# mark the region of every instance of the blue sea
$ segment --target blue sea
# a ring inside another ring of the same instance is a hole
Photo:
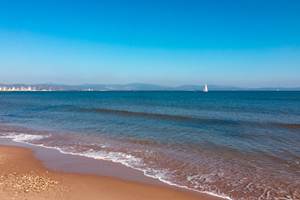
[[[0,136],[19,142],[25,142],[37,145],[56,148],[62,152],[75,154],[118,162],[135,169],[143,171],[145,175],[157,178],[166,183],[198,191],[211,193],[236,199],[300,199],[300,92],[273,92],[269,91],[229,92],[218,91],[205,93],[199,92],[183,92],[167,91],[153,92],[128,92],[0,92]]]

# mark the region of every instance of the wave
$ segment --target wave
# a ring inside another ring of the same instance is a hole
[[[115,115],[127,117],[137,117],[156,120],[174,121],[182,125],[186,124],[194,126],[204,125],[207,126],[213,125],[240,126],[248,126],[255,127],[272,128],[299,129],[300,123],[283,123],[267,121],[262,121],[240,120],[242,119],[236,120],[230,119],[214,118],[195,116],[182,115],[174,114],[161,113],[147,112],[136,111],[124,110],[105,108],[86,108],[72,105],[68,105],[62,104],[64,105],[52,105],[39,108],[39,110],[47,110],[67,112],[78,112],[106,114],[111,115]]]
[[[86,151],[82,152],[73,152],[68,150],[61,147],[53,146],[49,146],[42,143],[37,143],[37,142],[51,137],[51,135],[39,135],[23,133],[18,133],[14,132],[8,133],[0,135],[0,138],[11,139],[12,141],[29,145],[58,150],[60,153],[65,154],[85,157],[95,159],[103,160],[121,164],[127,167],[131,168],[135,170],[142,171],[145,176],[156,179],[160,181],[169,185],[185,189],[196,192],[207,194],[224,199],[230,200],[232,199],[224,194],[218,194],[208,191],[201,191],[182,185],[172,182],[167,175],[169,173],[165,170],[158,170],[147,167],[143,162],[143,160],[132,155],[125,153],[121,152],[117,152],[95,151],[94,149],[90,149]]]
[[[83,112],[89,112],[107,114],[111,114],[124,116],[129,117],[141,117],[153,119],[166,120],[176,121],[189,122],[195,122],[205,124],[214,124],[214,125],[218,124],[237,125],[241,123],[241,121],[237,121],[224,119],[208,118],[202,118],[190,116],[182,115],[162,114],[162,113],[142,112],[135,111],[119,110],[115,109],[97,108],[77,108],[78,111]]]
[[[131,111],[125,110],[110,109],[102,108],[76,108],[77,111],[84,112],[91,112],[105,114],[110,114],[123,116],[130,117],[141,117],[151,119],[166,120],[179,122],[192,123],[199,125],[207,125],[205,126],[213,125],[240,126],[263,127],[270,127],[277,128],[275,127],[293,129],[298,129],[300,128],[300,124],[292,124],[272,122],[255,121],[235,120],[228,119],[208,118],[203,118],[191,116],[181,115],[175,115],[158,113],[146,112]],[[74,106],[72,109],[75,110]]]
[[[297,183],[294,178],[287,177],[279,175],[269,179],[266,172],[272,168],[260,168],[266,165],[256,165],[244,166],[244,158],[242,154],[233,154],[225,149],[219,149],[224,153],[217,155],[219,151],[214,151],[202,149],[202,153],[195,151],[195,148],[188,152],[191,157],[200,153],[199,161],[191,165],[186,160],[174,159],[172,154],[167,153],[158,145],[153,148],[153,144],[142,140],[142,148],[133,145],[140,142],[133,140],[129,140],[129,144],[122,140],[120,141],[116,140],[110,141],[109,138],[96,138],[88,136],[80,137],[73,135],[48,132],[40,132],[33,130],[19,129],[7,128],[2,128],[7,131],[0,130],[0,138],[10,139],[16,142],[57,150],[63,154],[67,154],[86,157],[94,159],[110,161],[115,163],[119,163],[130,168],[143,172],[145,176],[157,179],[166,184],[198,192],[212,195],[231,200],[230,196],[242,199],[258,198],[258,194],[263,196],[266,192],[259,190],[263,187],[268,187],[267,192],[273,192],[271,195],[275,196],[290,195],[288,191],[282,188],[290,187],[292,191],[296,194],[291,196],[298,197]],[[265,154],[248,154],[246,160],[259,159],[266,161],[272,160],[272,164],[277,163],[277,157],[268,158]],[[284,171],[289,172],[286,168],[287,164],[294,169],[299,168],[299,163],[292,163],[280,161],[283,165],[277,165],[277,169],[282,170],[280,166],[284,166]],[[254,176],[249,175],[253,170],[258,174]],[[270,186],[269,182],[273,180],[275,184]],[[251,185],[250,189],[245,189],[246,185]],[[201,167],[197,166],[201,162]],[[127,149],[128,144],[131,148]],[[233,161],[228,160],[234,158]],[[183,151],[180,146],[181,152]],[[297,158],[291,160],[297,160]]]
[[[1,135],[0,138],[10,139],[15,142],[28,142],[36,140],[40,140],[48,136],[36,135],[20,133],[17,133],[19,134],[7,135]]]
[[[279,123],[276,125],[283,128],[294,129],[300,129],[300,124],[288,124]]]

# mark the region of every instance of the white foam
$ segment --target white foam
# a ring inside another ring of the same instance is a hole
[[[27,142],[37,140],[43,139],[44,138],[49,136],[37,135],[28,134],[20,133],[14,133],[12,134],[4,135],[0,136],[0,138],[12,139],[13,141],[18,142]]]
[[[168,180],[167,171],[163,170],[157,170],[150,168],[148,168],[143,164],[142,159],[137,158],[129,154],[119,152],[115,152],[95,151],[91,149],[89,151],[78,153],[71,152],[58,147],[46,146],[42,144],[36,144],[30,143],[30,141],[39,140],[50,136],[42,135],[36,135],[20,133],[12,134],[0,136],[0,138],[4,138],[11,139],[16,142],[23,143],[30,145],[37,146],[45,148],[58,150],[60,153],[65,154],[80,156],[96,159],[110,161],[115,163],[119,163],[133,169],[137,170],[142,171],[145,176],[156,179],[160,180],[160,181],[169,185],[185,189],[196,192],[202,193],[229,200],[233,200],[227,196],[222,194],[222,195],[207,191],[201,191],[181,185],[172,182]]]

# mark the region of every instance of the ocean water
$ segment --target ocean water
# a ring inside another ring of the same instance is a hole
[[[198,191],[206,192],[234,199],[300,199],[300,92],[264,92],[211,92],[207,93],[197,92],[30,92],[0,93],[0,137],[58,149],[63,152],[82,155],[99,159],[111,160],[142,171],[147,175],[159,179],[164,182]]]

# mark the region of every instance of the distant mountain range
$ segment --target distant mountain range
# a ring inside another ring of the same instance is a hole
[[[26,88],[30,87],[38,91],[42,90],[59,91],[199,91],[203,89],[203,85],[184,85],[172,87],[170,86],[164,86],[152,84],[136,83],[129,84],[90,84],[74,85],[52,84],[0,84],[0,88]],[[300,91],[300,87],[288,88],[281,87],[275,88],[276,87],[253,88],[247,88],[227,86],[208,85],[209,91]]]

